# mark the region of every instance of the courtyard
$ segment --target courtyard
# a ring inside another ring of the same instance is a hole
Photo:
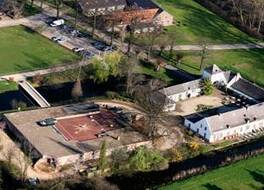
[[[201,96],[185,100],[186,101],[181,101],[177,103],[176,110],[173,114],[178,115],[184,116],[192,114],[200,111],[204,111],[207,109],[212,109],[218,107],[220,107],[224,105],[224,100],[228,98],[227,97],[224,93],[217,89],[215,89],[213,94],[208,96]]]
[[[40,69],[51,67],[56,65],[60,65],[72,63],[78,60],[79,58],[78,56],[66,49],[40,35],[26,27],[22,26],[16,26],[12,27],[0,28],[0,42],[1,40],[0,49],[0,65],[1,69],[0,71],[0,75],[9,74],[20,72],[30,71]]]

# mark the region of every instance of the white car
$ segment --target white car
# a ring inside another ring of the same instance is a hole
[[[61,43],[65,42],[67,39],[65,37],[61,36],[56,36],[58,37],[52,37],[51,39],[56,42]]]
[[[65,23],[64,19],[59,19],[57,20],[56,20],[50,23],[50,26],[53,27],[60,26],[64,24]]]
[[[74,53],[75,51],[76,53],[86,50],[82,47],[76,47],[72,49]]]

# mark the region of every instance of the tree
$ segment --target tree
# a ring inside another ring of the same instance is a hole
[[[139,63],[139,61],[136,56],[130,56],[123,59],[123,60],[121,64],[119,64],[119,74],[122,76],[126,77],[126,94],[130,96],[133,94],[133,90],[135,78],[135,71],[136,67]]]
[[[128,150],[124,148],[122,148],[120,149],[114,150],[111,155],[112,163],[111,161],[112,170],[116,171],[121,170],[125,167],[124,164],[125,166],[129,157]]]
[[[132,154],[129,160],[130,169],[137,171],[141,171],[158,170],[168,167],[168,162],[159,152],[155,150],[149,149],[143,146],[139,147],[132,153]]]
[[[106,155],[107,148],[106,145],[106,141],[104,141],[101,143],[100,150],[100,154],[98,162],[98,168],[103,171],[107,168],[108,164],[107,158]]]
[[[79,71],[77,77],[77,79],[74,85],[71,93],[72,97],[78,100],[79,98],[83,96],[83,94],[81,82],[80,78],[81,72],[81,67],[79,67]]]
[[[75,12],[74,21],[74,26],[76,29],[78,17],[79,10],[80,12],[78,1],[79,0],[75,0],[74,7]]]
[[[89,67],[90,73],[91,76],[94,81],[99,83],[106,82],[109,78],[111,76],[117,76],[119,73],[119,64],[121,63],[123,55],[119,52],[115,51],[116,52],[107,53],[100,57],[96,56],[91,59],[91,64],[87,67]]]
[[[92,23],[93,21],[92,26],[92,38],[94,38],[95,31],[97,24],[97,14],[98,14],[96,9],[92,16],[93,18],[93,19]]]
[[[202,71],[204,67],[204,62],[207,57],[208,52],[206,51],[208,50],[207,47],[206,43],[203,43],[202,45],[202,49],[200,53],[201,58],[200,65],[200,71]]]
[[[152,50],[155,43],[158,39],[162,33],[162,29],[160,25],[159,27],[159,25],[154,23],[154,26],[155,30],[151,32],[148,33],[145,37],[145,44],[147,51],[147,60],[149,60],[149,56],[150,56]],[[151,24],[150,26],[152,26]]]
[[[2,10],[8,15],[14,18],[19,18],[22,14],[24,10],[24,8],[26,4],[26,0],[3,0],[2,6]]]
[[[204,94],[207,95],[211,95],[213,92],[214,88],[212,83],[209,79],[205,79],[203,82],[203,87],[204,85],[203,90]]]
[[[158,89],[162,88],[164,85],[164,83],[158,80],[151,80],[145,85],[138,85],[135,91],[135,99],[137,104],[143,109],[145,113],[146,125],[146,133],[147,133],[149,137],[153,138],[156,136],[157,128],[157,123],[162,114],[164,110],[164,106],[165,106],[167,101],[167,97],[163,94],[158,91]]]
[[[168,155],[169,154],[168,156],[170,157],[170,161],[174,162],[178,162],[182,160],[183,160],[183,156],[181,152],[177,147],[172,147],[174,148],[169,149]]]
[[[56,9],[56,17],[59,18],[60,14],[60,9],[63,3],[63,1],[61,0],[53,0],[55,1]]]
[[[115,32],[115,28],[118,23],[120,23],[120,19],[118,17],[117,18],[115,14],[109,14],[105,19],[106,22],[105,22],[107,26],[107,28],[110,27],[110,46],[112,46]]]
[[[71,94],[73,98],[78,100],[79,98],[83,96],[83,93],[80,79],[77,79],[77,80],[74,85],[72,90]]]

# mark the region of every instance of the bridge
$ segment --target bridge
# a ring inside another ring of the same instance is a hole
[[[19,88],[21,88],[42,108],[49,107],[51,106],[41,94],[34,88],[31,84],[24,80],[20,81],[19,82]]]

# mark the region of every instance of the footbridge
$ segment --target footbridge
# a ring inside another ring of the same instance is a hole
[[[49,107],[51,106],[41,94],[28,82],[24,80],[20,81],[19,82],[19,88],[21,88],[42,108]]]

